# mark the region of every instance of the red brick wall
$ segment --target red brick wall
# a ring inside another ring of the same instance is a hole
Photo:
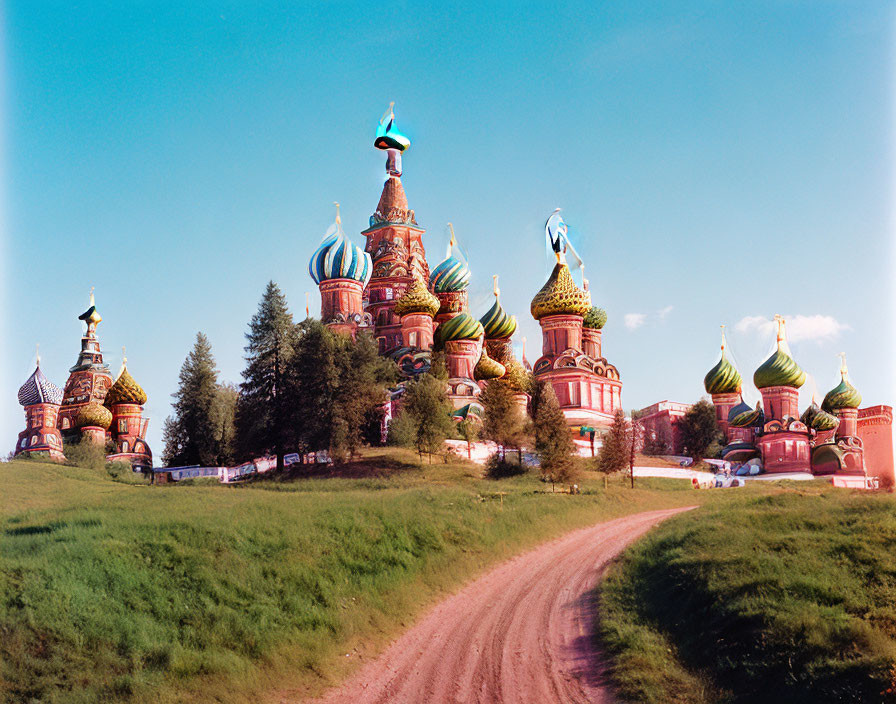
[[[866,470],[869,476],[876,476],[886,483],[892,483],[894,479],[894,452],[892,422],[893,418],[892,407],[885,405],[879,405],[858,410],[857,433],[863,444]]]

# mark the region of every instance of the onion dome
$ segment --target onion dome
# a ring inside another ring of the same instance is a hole
[[[717,364],[707,373],[704,379],[704,386],[707,393],[714,394],[739,393],[742,385],[742,380],[741,376],[735,367],[729,362],[725,353],[726,347],[726,342],[723,329],[722,337],[721,354],[721,358]]]
[[[335,223],[331,225],[309,263],[309,272],[313,280],[319,285],[322,281],[336,279],[349,279],[357,281],[366,287],[372,272],[371,256],[361,248],[350,241],[343,231],[337,203],[337,210]]]
[[[439,338],[442,342],[446,342],[456,340],[478,340],[483,334],[483,327],[481,323],[473,318],[467,312],[463,312],[439,325]]]
[[[480,320],[483,326],[486,339],[499,339],[508,338],[512,336],[516,330],[517,326],[516,316],[508,315],[500,304],[499,298],[500,292],[498,285],[498,276],[494,275],[494,287],[495,303]]]
[[[63,392],[44,375],[39,366],[39,362],[33,373],[20,388],[18,392],[18,402],[25,407],[44,403],[58,405],[62,403]]]
[[[592,306],[584,316],[583,327],[599,330],[603,328],[607,320],[607,314],[605,310],[599,307]]]
[[[81,408],[74,420],[74,428],[81,428],[90,426],[108,429],[112,422],[113,417],[111,412],[103,406],[95,402],[91,402]]]
[[[821,409],[814,400],[803,414],[800,419],[806,426],[820,432],[822,432],[836,429],[839,425],[839,419],[826,411]]]
[[[755,371],[753,379],[755,386],[759,389],[777,386],[785,386],[795,388],[799,388],[805,383],[806,375],[791,356],[786,343],[783,318],[776,316],[776,321],[778,325],[777,342],[777,350]]]
[[[395,119],[393,109],[394,103],[393,101],[381,119],[376,131],[374,146],[379,149],[384,150],[395,149],[402,152],[410,146],[410,140],[397,129],[394,124]]]
[[[115,404],[124,403],[129,404],[144,405],[147,400],[147,396],[145,392],[142,388],[130,374],[125,366],[118,378],[109,389],[104,401],[105,406],[110,407]]]
[[[87,323],[88,327],[95,326],[102,321],[102,317],[98,312],[95,305],[95,299],[93,289],[91,289],[90,296],[90,304],[88,309],[77,318]]]
[[[849,381],[847,368],[844,354],[841,366],[841,382],[833,389],[827,393],[822,403],[822,408],[826,411],[831,412],[846,408],[858,408],[862,401],[862,396],[854,386]]]
[[[424,313],[433,318],[440,308],[440,302],[427,288],[423,280],[416,276],[414,280],[401,297],[399,297],[394,306],[394,311],[397,315],[402,316],[414,313]]]
[[[451,235],[445,258],[432,272],[430,276],[430,286],[437,293],[455,292],[465,290],[469,283],[471,274],[467,263],[453,254],[453,250],[456,244],[453,229],[451,227]]]
[[[506,369],[502,364],[490,358],[484,348],[482,353],[474,369],[474,379],[478,381],[482,381],[500,378],[505,374]]]
[[[741,401],[738,405],[734,406],[729,412],[728,421],[730,427],[741,428],[746,428],[760,425],[764,423],[764,413],[759,402],[755,409],[751,409],[745,402]]]
[[[566,263],[558,260],[547,282],[535,296],[531,303],[531,313],[537,321],[546,316],[562,314],[584,316],[590,311],[591,305],[590,295],[576,285]]]

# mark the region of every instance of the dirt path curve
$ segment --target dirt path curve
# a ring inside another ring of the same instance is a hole
[[[594,613],[589,594],[611,560],[627,546],[660,522],[688,508],[639,513],[580,529],[505,562],[435,607],[391,646],[342,685],[326,693],[319,704],[407,704],[478,703],[498,704],[602,703],[614,701],[602,678],[603,659],[592,640]]]

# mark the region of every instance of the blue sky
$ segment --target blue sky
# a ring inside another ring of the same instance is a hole
[[[490,306],[491,275],[500,274],[503,306],[518,316],[534,362],[541,335],[527,308],[549,271],[541,227],[554,207],[563,207],[597,302],[609,311],[603,354],[621,370],[626,409],[665,399],[692,401],[702,396],[702,377],[717,359],[719,324],[730,325],[730,346],[747,380],[774,343],[768,320],[777,312],[791,317],[793,355],[825,391],[837,382],[838,352],[847,352],[852,378],[868,404],[894,402],[892,213],[894,12],[885,2],[616,3],[543,3],[43,2],[7,2],[4,13],[4,357],[0,409],[0,450],[11,449],[23,420],[14,392],[33,369],[34,342],[41,342],[42,368],[61,387],[77,355],[88,290],[95,285],[102,343],[114,371],[126,344],[130,370],[149,394],[150,440],[157,453],[180,366],[199,329],[209,335],[223,380],[240,381],[245,329],[268,278],[281,284],[295,313],[304,316],[304,292],[320,307],[306,262],[333,218],[332,201],[340,201],[345,228],[358,241],[382,189],[383,156],[372,147],[373,127],[393,99],[398,123],[413,141],[404,159],[404,187],[421,223],[431,266],[443,257],[449,220],[472,261],[471,308],[479,316]]]

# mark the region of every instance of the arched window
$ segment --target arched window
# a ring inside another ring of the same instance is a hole
[[[68,429],[70,426],[70,422],[68,418],[66,417],[67,418],[63,418],[62,425],[62,429]]]
[[[123,441],[122,444],[121,452],[123,453],[127,453],[128,452],[128,448],[129,446],[127,441]]]

